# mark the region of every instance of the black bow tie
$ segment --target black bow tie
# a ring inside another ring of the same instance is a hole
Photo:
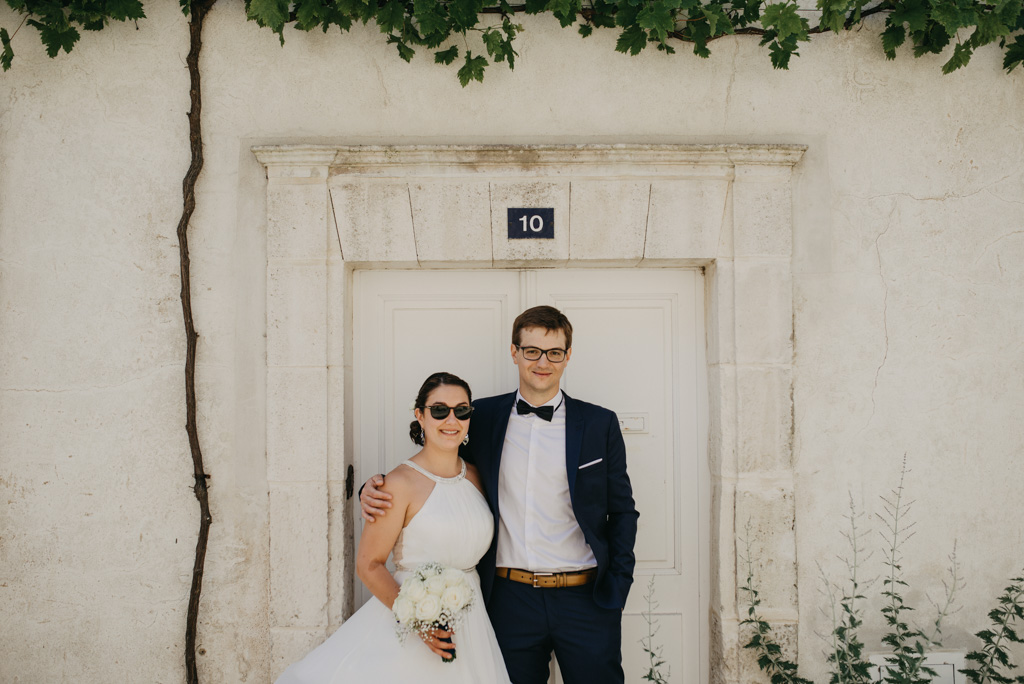
[[[543,420],[551,422],[556,407],[549,405],[535,407],[521,399],[517,403],[516,407],[518,415],[533,413]]]

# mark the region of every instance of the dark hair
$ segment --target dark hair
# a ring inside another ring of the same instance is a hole
[[[565,343],[566,349],[571,348],[573,328],[567,317],[559,310],[551,306],[543,305],[528,309],[520,314],[514,321],[512,333],[512,344],[519,346],[521,339],[521,331],[530,328],[540,328],[553,332],[562,331],[565,336]]]
[[[463,388],[466,392],[468,400],[472,402],[472,395],[471,390],[467,382],[455,375],[447,372],[438,372],[429,376],[422,384],[417,394],[415,402],[415,407],[424,407],[431,392],[442,386],[457,386]],[[417,420],[413,420],[410,424],[409,436],[415,444],[422,446],[425,444],[422,427]]]

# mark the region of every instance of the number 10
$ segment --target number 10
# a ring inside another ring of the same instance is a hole
[[[522,222],[522,226],[523,232],[527,232],[528,226],[530,231],[537,232],[542,232],[544,225],[544,221],[542,216],[536,214],[529,216],[529,225],[527,222],[527,216],[520,217],[520,221]]]

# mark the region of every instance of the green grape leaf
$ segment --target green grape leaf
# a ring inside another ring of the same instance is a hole
[[[707,47],[707,42],[711,35],[710,24],[702,18],[700,20],[688,22],[689,38],[694,42],[693,53],[697,56],[705,59],[710,57],[710,51]]]
[[[483,0],[453,0],[448,6],[449,15],[452,19],[455,30],[462,31],[476,26],[479,21],[479,14],[483,7]]]
[[[11,44],[9,34],[5,28],[0,28],[0,45],[2,45],[2,52],[0,52],[0,65],[3,69],[3,71],[8,71],[11,67],[14,55]]]
[[[284,26],[289,17],[287,0],[250,0],[247,7],[247,14],[248,18],[256,21],[258,25],[272,29],[275,33],[282,34]],[[283,44],[283,35],[280,40]]]
[[[928,8],[923,0],[906,0],[896,5],[889,17],[891,22],[896,25],[907,25],[911,31],[919,31],[924,30],[927,24],[928,16]]]
[[[400,58],[409,63],[415,54],[415,50],[402,40],[399,36],[393,35],[389,35],[387,42],[389,44],[395,44],[397,48]]]
[[[765,29],[774,31],[781,50],[786,50],[781,43],[791,36],[795,36],[797,40],[806,40],[808,36],[809,26],[808,22],[798,14],[798,6],[794,3],[785,2],[767,5],[762,14],[762,23]],[[773,56],[773,65],[776,60]],[[788,64],[788,57],[785,62]]]
[[[852,4],[851,0],[818,0],[817,6],[821,13],[820,26],[824,27],[837,32],[843,28],[846,19],[846,15],[849,11]]]
[[[547,10],[551,11],[555,18],[559,20],[560,25],[564,28],[575,22],[578,13],[581,9],[581,4],[580,0],[549,0],[546,6]]]
[[[663,43],[667,40],[668,33],[674,29],[675,23],[673,16],[665,3],[658,1],[645,6],[638,14],[637,21],[640,27],[650,30],[651,38]]]
[[[887,59],[892,60],[896,58],[895,50],[905,42],[906,36],[906,32],[902,24],[894,24],[887,27],[881,35],[884,53]]]
[[[403,0],[390,0],[383,5],[377,10],[376,21],[382,33],[390,33],[401,30],[405,22],[405,6]]]
[[[976,48],[991,43],[1003,36],[1007,36],[1011,33],[1010,29],[999,15],[991,13],[979,13],[978,17],[977,28],[971,36],[970,41],[971,47]]]
[[[585,38],[590,36],[593,32],[594,27],[588,24],[581,24],[578,29],[578,33]]]
[[[26,22],[38,30],[49,57],[53,58],[63,49],[66,53],[70,53],[80,36],[79,32],[74,27],[67,25],[66,20],[47,24],[34,20]]]
[[[520,24],[513,24],[507,16],[503,20],[502,29],[505,34],[506,38],[503,42],[502,54],[496,61],[507,61],[510,69],[514,71],[514,62],[515,58],[519,54],[512,48],[512,41],[517,33],[523,31],[523,26]]]
[[[487,29],[486,29],[482,35],[482,40],[487,51],[491,56],[496,58],[501,53],[502,47],[503,39],[500,33],[492,27]]]
[[[941,24],[935,22],[931,22],[925,31],[915,32],[912,37],[915,45],[914,52],[914,57],[919,57],[927,53],[940,54],[949,43],[952,37],[945,30]]]
[[[458,78],[462,87],[466,87],[472,79],[482,83],[484,71],[488,63],[486,59],[481,56],[473,57],[471,52],[467,51],[464,64],[457,72]]]
[[[446,17],[441,13],[439,3],[435,0],[414,0],[413,9],[413,15],[419,26],[420,31],[423,36],[434,34],[448,34],[448,22]]]
[[[298,2],[295,7],[296,23],[296,28],[301,30],[308,31],[321,24],[322,19],[320,11],[321,7],[317,3],[311,2]]]
[[[788,69],[790,58],[794,55],[800,55],[796,50],[797,45],[797,41],[796,37],[792,35],[783,40],[776,39],[769,46],[770,58],[774,69]]]
[[[635,25],[641,8],[625,2],[618,7],[618,11],[615,15],[615,24],[620,27],[627,28]]]
[[[1008,72],[1010,72],[1024,61],[1024,35],[1017,35],[1013,43],[1009,43],[1004,55],[1003,68]]]
[[[118,21],[135,20],[145,18],[145,15],[141,0],[107,0],[105,7],[105,14],[110,18]]]
[[[591,6],[592,12],[589,18],[590,23],[594,28],[606,27],[608,28],[616,26],[616,18],[617,6],[613,3],[602,0],[595,0]]]
[[[932,18],[943,26],[947,33],[953,36],[959,28],[972,25],[977,21],[977,11],[972,7],[962,8],[953,0],[940,0],[933,5],[931,13]]]
[[[459,54],[459,48],[456,46],[452,46],[445,50],[434,53],[435,63],[438,63],[448,65],[452,64]]]
[[[648,40],[646,30],[635,24],[626,28],[619,36],[616,43],[616,51],[636,56],[647,46]]]
[[[707,20],[711,36],[716,36],[726,34],[734,34],[734,29],[732,21],[721,5],[715,4],[704,6],[705,16]]]

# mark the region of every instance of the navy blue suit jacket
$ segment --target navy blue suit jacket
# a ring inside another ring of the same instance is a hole
[[[616,416],[611,410],[564,396],[566,415],[566,469],[573,510],[577,521],[597,561],[597,577],[594,587],[594,600],[600,607],[622,610],[632,583],[635,563],[634,549],[638,517],[626,468],[625,446]],[[475,410],[470,423],[469,444],[462,449],[462,456],[478,468],[494,519],[495,531],[491,546],[478,565],[485,601],[494,583],[499,511],[498,506],[499,469],[505,435],[516,394],[514,393],[481,399],[474,402]],[[579,466],[599,461],[583,468]]]

